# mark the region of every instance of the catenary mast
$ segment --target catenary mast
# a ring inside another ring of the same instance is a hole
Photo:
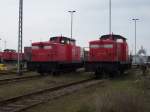
[[[22,40],[23,36],[22,37],[23,31],[23,0],[19,0],[19,24],[18,29],[19,27],[18,34],[18,67],[17,71],[19,75],[23,73],[21,71],[22,69],[22,42],[23,44]]]

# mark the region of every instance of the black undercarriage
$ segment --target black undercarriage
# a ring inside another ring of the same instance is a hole
[[[88,72],[95,72],[95,75],[99,77],[100,77],[104,74],[106,74],[110,76],[111,77],[116,76],[114,75],[119,75],[124,73],[124,71],[130,68],[130,63],[126,63],[114,62],[85,62],[85,70]]]
[[[83,67],[83,63],[81,62],[71,62],[73,63],[65,62],[27,62],[27,69],[31,71],[37,71],[37,72],[42,74],[43,73],[53,73],[53,74],[61,72],[76,71],[76,69]]]

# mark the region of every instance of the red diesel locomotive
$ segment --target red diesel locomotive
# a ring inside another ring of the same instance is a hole
[[[112,75],[123,73],[124,71],[125,70],[129,68],[131,63],[130,62],[128,51],[128,45],[125,38],[119,35],[115,35],[114,34],[110,35],[105,35],[100,38],[100,40],[92,41],[88,44],[90,44],[89,48],[90,47],[88,60],[85,65],[86,71],[90,71],[95,72],[95,75],[99,77],[101,77],[103,73],[106,73],[110,75],[110,76],[114,76]]]
[[[5,62],[13,62],[17,61],[17,52],[15,50],[11,49],[5,49],[2,53],[2,60]]]
[[[40,73],[54,73],[64,71],[74,71],[78,68],[82,66],[81,55],[81,48],[78,46],[76,46],[76,41],[73,39],[61,36],[56,36],[58,37],[54,37],[50,38],[50,40],[46,42],[40,42],[32,43],[32,55],[31,61],[27,63],[27,66],[29,70],[35,70],[39,72]]]
[[[17,62],[18,58],[18,54],[15,50],[11,49],[6,49],[2,52],[1,53],[1,57],[0,55],[1,59],[1,62],[10,63],[12,63]],[[20,59],[23,60],[24,60],[24,53],[20,54]]]

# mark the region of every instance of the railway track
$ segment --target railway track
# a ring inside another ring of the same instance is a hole
[[[74,92],[88,87],[99,83],[103,83],[103,81],[99,80],[89,79],[85,79],[87,80],[84,80],[76,82],[70,83],[68,84],[55,87],[52,87],[48,88],[35,92],[24,95],[23,95],[9,99],[1,101],[0,102],[0,112],[18,112],[29,109],[30,108],[39,104],[47,102],[50,100],[61,97],[62,96],[73,93]]]
[[[34,79],[42,77],[41,75],[36,75],[32,76],[20,77],[11,78],[1,79],[0,81],[0,85],[8,84],[14,82],[18,82],[27,80],[32,79]]]
[[[17,74],[17,70],[10,70],[6,71],[0,71],[0,74],[3,75],[4,75]],[[25,70],[21,71],[24,73],[28,72],[30,71]]]

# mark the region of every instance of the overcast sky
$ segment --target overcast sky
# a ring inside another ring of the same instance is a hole
[[[24,9],[23,44],[25,46],[29,46],[31,41],[33,42],[38,41],[45,41],[49,40],[49,37],[55,36],[59,35],[70,36],[70,15],[67,10],[76,10],[74,17],[73,38],[77,39],[77,44],[83,47],[87,47],[90,40],[94,40],[99,38],[102,34],[108,34],[109,30],[108,12],[109,4],[109,0],[24,0]],[[138,18],[140,19],[137,24],[137,37],[138,49],[142,45],[144,46],[150,55],[150,40],[149,42],[150,34],[150,0],[112,0],[112,31],[114,34],[118,34],[122,35],[128,39],[130,50],[132,51],[134,47],[134,23],[131,18]],[[0,48],[4,48],[4,40],[8,41],[7,42],[7,48],[17,49],[18,31],[18,5],[19,0],[0,0],[0,38],[2,39],[0,42]]]

